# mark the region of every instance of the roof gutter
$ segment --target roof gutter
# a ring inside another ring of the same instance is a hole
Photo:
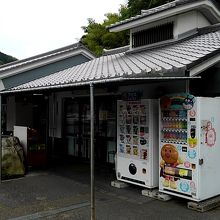
[[[199,79],[202,77],[198,76],[193,77],[189,76],[173,77],[166,77],[160,76],[162,77],[142,77],[134,78],[136,77],[130,78],[121,77],[109,79],[105,79],[90,81],[76,83],[72,83],[59,85],[51,85],[40,87],[29,88],[25,88],[18,90],[11,90],[1,91],[0,94],[11,94],[23,92],[32,91],[39,91],[53,89],[60,89],[72,87],[86,86],[91,84],[101,84],[117,82],[133,81],[144,80],[182,80]]]

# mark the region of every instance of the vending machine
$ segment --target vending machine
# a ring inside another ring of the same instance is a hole
[[[118,180],[133,184],[138,185],[145,187],[150,188],[158,187],[158,120],[159,103],[158,100],[143,99],[138,101],[124,101],[120,100],[117,104],[117,142],[116,165],[116,175]]]
[[[220,98],[197,97],[186,93],[181,94],[177,94],[167,95],[161,98],[160,103],[160,149],[159,153],[160,157],[159,164],[159,191],[161,192],[196,201],[201,201],[220,194],[220,142],[219,138],[220,126]]]

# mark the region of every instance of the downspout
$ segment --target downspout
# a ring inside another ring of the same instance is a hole
[[[54,150],[55,140],[54,135],[55,137],[55,95],[56,94],[52,93],[52,155],[54,155]]]
[[[91,174],[90,172],[91,178],[91,220],[95,220],[96,219],[95,206],[95,189],[94,166],[94,88],[93,83],[90,83],[90,131],[91,147],[90,164]]]

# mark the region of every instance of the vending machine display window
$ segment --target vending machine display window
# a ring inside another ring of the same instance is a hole
[[[136,101],[127,101],[119,100],[117,106],[117,143],[116,166],[116,174],[118,179],[126,182],[150,188],[157,187],[158,185],[158,146],[158,120],[157,122],[158,116],[158,100],[143,99]]]

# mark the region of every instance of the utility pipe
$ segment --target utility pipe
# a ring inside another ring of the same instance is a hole
[[[90,83],[90,135],[91,149],[90,162],[90,166],[91,172],[90,170],[91,180],[91,220],[95,220],[96,219],[95,206],[95,186],[94,169],[94,88],[93,83]]]

